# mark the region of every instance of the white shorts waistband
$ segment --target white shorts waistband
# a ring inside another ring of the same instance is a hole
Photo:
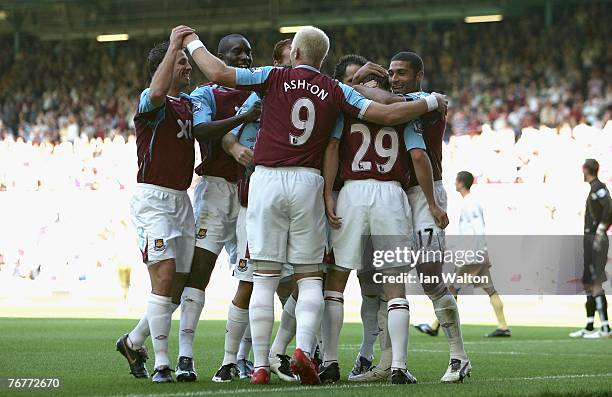
[[[221,177],[205,175],[201,175],[202,179],[205,179],[212,182],[221,183],[225,183],[233,185],[234,185],[238,184],[235,182],[231,182],[226,180],[225,178]]]
[[[138,183],[137,185],[137,189],[140,190],[151,190],[164,192],[176,195],[187,195],[187,191],[185,190],[178,190],[160,186],[151,184],[142,183]]]
[[[345,186],[353,184],[376,184],[393,185],[401,188],[401,184],[397,181],[383,181],[375,179],[365,179],[361,180],[345,180],[344,183]]]
[[[295,167],[291,166],[275,167],[269,167],[261,165],[257,165],[255,168],[256,170],[259,169],[267,171],[285,172],[289,171],[290,172],[307,172],[317,174],[317,175],[321,175],[321,174],[320,170],[314,168],[306,167],[295,166]]]
[[[421,186],[419,185],[415,185],[417,186],[413,186],[408,189],[409,192],[414,191],[422,190]],[[435,180],[433,184],[434,187],[443,186],[443,181],[441,180]]]

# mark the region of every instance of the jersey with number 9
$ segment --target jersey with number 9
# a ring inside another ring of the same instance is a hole
[[[273,167],[288,166],[300,166],[320,169],[324,151],[339,114],[342,112],[353,117],[362,117],[370,102],[351,88],[323,74],[311,67],[303,65],[295,68],[283,68],[265,67],[253,69],[236,69],[236,88],[263,93],[261,122],[254,153],[255,164]]]

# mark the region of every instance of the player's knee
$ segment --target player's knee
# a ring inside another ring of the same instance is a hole
[[[389,300],[397,298],[405,298],[405,285],[402,283],[393,283],[387,282],[383,284],[383,291],[385,295]]]
[[[422,285],[424,291],[432,301],[438,300],[445,295],[450,295],[451,293],[445,284],[440,282],[436,284],[432,283]]]
[[[488,295],[490,297],[496,294],[497,294],[497,292],[493,286],[488,286],[490,287],[484,287],[483,289]]]
[[[344,291],[350,272],[345,272],[333,269],[329,269],[326,275],[325,280],[325,290],[340,292],[344,292]]]
[[[233,301],[233,302],[237,307],[245,309],[248,308],[252,293],[253,289],[253,283],[242,281],[240,281],[235,295]]]

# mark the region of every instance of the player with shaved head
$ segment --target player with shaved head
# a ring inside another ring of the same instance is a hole
[[[246,218],[247,236],[250,256],[254,266],[253,289],[249,310],[255,365],[251,382],[257,384],[269,384],[270,365],[269,361],[270,337],[274,319],[273,296],[279,281],[283,262],[291,264],[299,291],[295,312],[297,321],[296,348],[291,361],[291,370],[299,376],[302,384],[319,384],[320,380],[311,357],[314,351],[316,331],[320,328],[323,303],[321,266],[326,246],[325,212],[323,198],[322,158],[332,130],[341,113],[383,124],[393,125],[411,120],[440,106],[445,111],[446,101],[445,96],[435,95],[416,101],[382,105],[366,99],[348,86],[320,73],[320,69],[329,49],[329,38],[322,30],[312,27],[303,27],[293,38],[291,49],[291,68],[264,67],[252,69],[232,68],[211,54],[195,34],[188,36],[184,42],[198,67],[213,81],[225,86],[264,93],[261,124],[254,152],[255,171],[251,177]]]
[[[218,256],[223,246],[234,244],[236,223],[239,207],[236,179],[237,162],[221,148],[221,138],[207,141],[199,141],[203,161],[196,169],[196,173],[202,177],[196,185],[194,193],[194,207],[196,230],[196,245],[191,272],[181,299],[181,315],[179,339],[179,359],[176,374],[178,380],[194,381],[196,377],[193,360],[193,342],[196,333],[196,329],[204,304],[206,287]],[[258,108],[236,116],[236,111],[248,96],[248,92],[233,89],[213,84],[207,84],[195,89],[190,95],[193,102],[193,125],[195,131],[211,131],[222,136],[236,126],[259,117]],[[249,68],[252,63],[251,45],[246,38],[238,34],[232,34],[221,38],[218,47],[218,60],[239,68]],[[247,149],[243,147],[235,147],[237,153]]]

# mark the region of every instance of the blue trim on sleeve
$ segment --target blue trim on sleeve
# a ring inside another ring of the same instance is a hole
[[[141,113],[147,113],[153,111],[156,107],[151,103],[150,98],[150,88],[145,88],[147,89],[143,90],[140,96],[138,108],[138,112]],[[157,107],[158,108],[165,106],[165,100],[161,105]]]
[[[345,101],[350,105],[359,109],[358,117],[361,119],[371,102],[370,100],[365,98],[358,92],[351,87],[343,83],[339,82],[339,85],[342,90],[344,97]]]
[[[245,113],[252,108],[255,103],[260,99],[259,95],[253,91],[236,113],[238,115]],[[233,135],[238,136],[240,135],[240,131],[244,125],[245,128],[250,124],[256,124],[258,130],[259,126],[259,122],[252,122],[245,124],[241,124],[236,127],[230,131]]]
[[[264,67],[252,68],[236,68],[236,85],[240,86],[261,85],[265,83],[271,71],[276,68],[272,66],[262,66]]]
[[[421,91],[417,92],[413,92],[402,94],[401,94],[405,99],[407,101],[413,101],[421,99],[429,95],[429,93]]]
[[[200,124],[212,121],[216,113],[216,104],[213,91],[213,87],[209,85],[196,88],[190,95],[193,106],[193,125],[194,127]]]
[[[344,115],[341,113],[338,117],[336,121],[336,123],[333,130],[332,131],[331,137],[339,140],[341,139],[344,127]]]
[[[404,132],[404,140],[407,150],[409,151],[417,148],[425,150],[426,148],[422,133],[421,120],[412,120],[405,125]]]

